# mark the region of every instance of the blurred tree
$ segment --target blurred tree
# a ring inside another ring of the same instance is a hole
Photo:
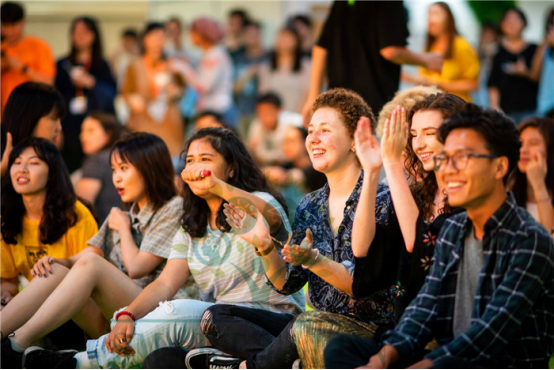
[[[469,6],[472,10],[479,23],[482,24],[487,21],[490,21],[496,24],[500,21],[500,18],[503,12],[508,8],[516,6],[517,4],[516,0],[506,1],[490,1],[468,0],[467,2]]]

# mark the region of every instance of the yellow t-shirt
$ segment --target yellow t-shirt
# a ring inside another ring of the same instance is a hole
[[[432,82],[438,82],[436,83],[460,80],[477,80],[479,72],[479,60],[477,54],[466,40],[460,36],[456,36],[453,41],[452,50],[452,57],[444,61],[442,72],[440,73],[422,68],[420,68],[420,73],[424,76],[430,78]],[[450,92],[462,98],[466,101],[471,102],[470,91],[465,91],[461,92]],[[440,52],[437,50],[431,49],[431,52]]]
[[[78,219],[75,225],[69,229],[59,240],[52,244],[44,244],[40,242],[40,220],[30,220],[26,218],[23,219],[22,235],[18,239],[18,244],[12,245],[1,241],[1,261],[0,274],[2,278],[12,278],[17,277],[19,273],[25,276],[29,281],[32,280],[31,270],[38,260],[45,256],[50,256],[56,258],[68,258],[78,253],[87,247],[87,241],[98,232],[97,224],[90,212],[81,202],[77,201],[75,207]]]

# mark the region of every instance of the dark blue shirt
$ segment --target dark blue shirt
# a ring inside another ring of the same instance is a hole
[[[293,227],[293,237],[290,245],[300,244],[304,238],[307,228],[311,229],[314,240],[313,247],[318,249],[322,255],[345,266],[353,277],[354,273],[355,259],[352,251],[351,240],[354,217],[360,195],[363,179],[363,173],[359,178],[355,187],[345,205],[344,212],[344,217],[335,236],[333,232],[329,216],[329,188],[328,183],[322,188],[307,195],[302,199],[297,209]],[[377,324],[394,324],[394,285],[375,292],[369,296],[358,299],[331,285],[315,274],[298,266],[289,265],[285,285],[280,292],[284,294],[290,294],[302,288],[308,281],[310,300],[316,309],[324,311],[348,315],[360,320]],[[393,211],[390,193],[387,185],[379,183],[376,198],[376,223],[386,223]]]

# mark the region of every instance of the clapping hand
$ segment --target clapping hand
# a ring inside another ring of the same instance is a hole
[[[288,244],[283,248],[282,252],[284,256],[283,258],[286,262],[290,263],[295,266],[311,264],[316,256],[313,247],[313,235],[309,227],[306,231],[306,235],[300,245],[296,245],[290,246]]]
[[[224,213],[227,218],[225,219],[240,238],[255,246],[261,253],[271,247],[272,239],[270,233],[269,225],[259,210],[252,204],[248,206],[250,214],[236,205],[229,203],[224,203]]]
[[[378,143],[377,140],[371,131],[370,120],[366,117],[361,117],[358,122],[356,130],[354,134],[355,147],[356,154],[361,164],[363,169],[369,173],[379,173],[382,166],[382,161]]]
[[[398,105],[392,113],[390,118],[385,121],[382,139],[381,140],[381,154],[384,163],[392,163],[401,162],[402,154],[407,144],[408,136],[408,126],[406,122],[406,110]]]

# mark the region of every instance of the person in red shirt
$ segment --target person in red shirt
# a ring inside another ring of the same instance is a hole
[[[56,71],[55,63],[50,46],[44,41],[38,38],[24,35],[25,19],[24,9],[19,4],[12,2],[4,2],[0,8],[1,16],[1,35],[2,39],[1,48],[1,112],[3,113],[4,108],[9,96],[15,87],[25,82],[30,81],[52,84]]]

